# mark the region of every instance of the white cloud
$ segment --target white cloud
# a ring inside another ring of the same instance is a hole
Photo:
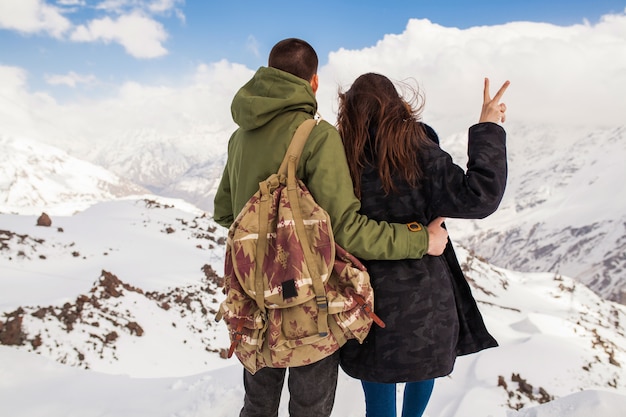
[[[45,33],[57,39],[63,39],[68,32],[70,40],[78,42],[113,42],[122,45],[128,54],[141,59],[160,57],[169,53],[162,43],[168,39],[168,34],[163,25],[149,16],[153,14],[164,14],[172,12],[184,23],[185,17],[182,11],[176,8],[176,4],[183,3],[183,0],[155,0],[150,2],[135,0],[108,0],[100,2],[93,8],[118,16],[114,18],[109,16],[76,26],[64,16],[63,12],[77,11],[77,7],[86,7],[85,0],[58,0],[57,4],[66,8],[60,8],[47,4],[45,0],[1,0],[0,5],[0,29],[14,30],[25,34],[38,33]]]
[[[520,22],[501,25],[476,27],[463,30],[443,27],[424,20],[410,20],[403,34],[387,35],[373,47],[360,50],[340,50],[330,54],[328,65],[320,70],[320,106],[329,109],[335,101],[337,85],[347,87],[359,75],[365,72],[379,72],[395,80],[415,79],[425,93],[426,105],[426,121],[434,122],[434,127],[447,133],[463,130],[477,120],[482,102],[483,77],[491,78],[492,95],[506,79],[512,82],[504,97],[509,109],[507,120],[530,124],[540,122],[558,124],[617,125],[624,124],[624,99],[626,92],[626,14],[606,16],[596,25],[583,24],[564,27],[548,24]]]
[[[541,122],[554,125],[623,126],[626,122],[623,115],[626,90],[626,15],[605,16],[598,24],[580,24],[566,27],[522,22],[462,30],[439,26],[424,20],[411,20],[402,34],[387,36],[372,47],[354,51],[342,50],[331,53],[328,65],[320,68],[320,88],[317,93],[321,115],[333,124],[335,118],[337,87],[348,86],[360,73],[377,71],[402,81],[412,76],[424,91],[426,102],[425,120],[444,137],[464,131],[478,119],[482,98],[483,77],[489,76],[493,93],[506,78],[513,82],[503,98],[508,106],[507,123],[520,123],[530,128]],[[31,132],[39,125],[41,139],[52,141],[56,138],[72,137],[103,139],[117,132],[148,127],[169,132],[182,132],[204,123],[231,128],[230,105],[233,96],[240,86],[249,79],[255,69],[221,61],[217,63],[198,64],[192,74],[177,74],[171,82],[158,85],[148,85],[137,82],[110,86],[108,98],[72,103],[54,103],[47,94],[29,92],[25,72],[12,68],[0,70],[0,95],[11,97],[11,104],[0,96],[0,126],[18,131],[17,120],[24,120],[23,131]],[[122,43],[112,35],[126,29],[117,21],[109,20],[109,38],[92,28],[83,28],[88,39]],[[50,123],[58,127],[51,130]]]
[[[109,17],[90,21],[87,25],[79,25],[70,36],[71,40],[79,42],[88,42],[101,41],[105,43],[115,42],[123,46],[127,53],[137,58],[153,58],[166,55],[167,51],[162,44],[168,36],[162,24],[138,12],[130,14],[121,16],[114,20]]]
[[[215,63],[198,65],[194,72],[185,79],[182,86],[148,85],[135,82],[124,83],[109,99],[74,107],[72,112],[76,117],[74,121],[76,126],[81,126],[81,120],[90,120],[96,122],[83,125],[89,131],[89,135],[106,140],[112,128],[121,133],[131,129],[153,128],[166,135],[179,135],[202,125],[209,125],[217,129],[232,128],[233,124],[230,111],[230,106],[234,92],[253,75],[253,71],[244,66],[223,61]]]
[[[0,65],[0,123],[1,129],[0,134],[13,135],[20,137],[30,137],[45,138],[45,131],[50,131],[50,124],[48,118],[51,110],[56,108],[54,99],[45,93],[37,92],[33,93],[28,90],[28,75],[26,71],[17,67]],[[65,118],[61,117],[59,121],[62,127]]]
[[[246,45],[246,49],[250,51],[254,54],[254,56],[258,57],[260,56],[259,49],[259,43],[257,39],[252,35],[249,35],[247,39]]]
[[[67,74],[63,75],[53,74],[55,75],[46,75],[45,78],[46,82],[51,85],[66,85],[73,88],[80,84],[93,84],[98,80],[95,76],[90,74],[88,75],[81,75],[71,71]]]
[[[113,12],[120,13],[129,6],[137,3],[137,0],[105,0],[100,2],[94,7],[99,10],[103,10],[107,12]]]
[[[234,127],[230,112],[230,105],[234,94],[252,75],[254,71],[239,64],[233,64],[223,60],[216,63],[198,65],[190,75],[182,76],[178,86],[127,82],[118,86],[110,85],[108,98],[88,99],[83,94],[78,102],[56,102],[48,94],[28,92],[27,73],[21,68],[0,66],[0,135],[25,137],[53,144],[80,154],[97,148],[99,142],[106,141],[132,131],[152,129],[165,136],[180,137],[199,127],[207,127],[212,131],[224,131],[225,140]]]
[[[163,13],[175,9],[176,5],[185,2],[180,0],[152,0],[148,5],[148,10],[155,13]]]
[[[18,92],[23,91],[26,87],[27,76],[26,71],[18,67],[10,66],[0,65],[0,97],[6,97],[15,98]]]
[[[186,17],[182,11],[183,10],[177,9],[175,9],[175,14],[178,19],[184,24],[186,21]]]
[[[105,0],[99,2],[95,7],[96,9],[105,11],[109,13],[113,13],[124,14],[130,11],[142,10],[147,13],[156,14],[165,14],[173,11],[177,12],[177,5],[181,5],[184,4],[184,0]]]
[[[183,23],[185,23],[186,19],[185,15],[181,9],[175,6],[184,4],[184,0],[154,0],[147,5],[147,11],[151,13],[164,15],[168,15],[172,13]]]
[[[48,5],[44,0],[2,0],[0,3],[0,28],[15,30],[19,32],[28,34],[35,33],[46,33],[55,38],[61,38],[64,33],[69,30],[71,26],[71,22],[63,16],[58,8]]]
[[[85,6],[86,4],[85,0],[57,0],[57,4],[64,6]]]

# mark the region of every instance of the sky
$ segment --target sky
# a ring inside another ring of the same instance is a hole
[[[205,279],[201,266],[209,263],[218,274],[223,274],[223,247],[211,239],[224,234],[203,212],[181,200],[146,195],[99,202],[73,215],[51,215],[51,227],[36,226],[37,215],[0,214],[0,322],[7,324],[8,314],[20,309],[23,345],[0,345],[0,415],[15,417],[69,417],[73,416],[132,417],[236,417],[243,400],[242,368],[235,357],[226,360],[219,357],[218,350],[229,345],[226,327],[212,316],[222,297],[216,280]],[[425,417],[622,417],[626,402],[626,338],[624,334],[626,307],[603,299],[571,278],[552,273],[524,273],[493,267],[457,244],[456,251],[488,328],[501,346],[458,358],[452,375],[437,379]],[[340,371],[333,417],[363,417],[365,400],[359,382]],[[516,375],[532,386],[533,401],[520,390]],[[57,177],[73,176],[72,167],[58,167]],[[540,388],[556,400],[539,405]],[[288,417],[286,392],[281,403],[279,417]],[[141,335],[131,332],[130,322],[142,329]],[[67,190],[82,189],[76,184]],[[106,339],[114,331],[118,337]]]
[[[625,12],[626,0],[572,1],[562,0],[462,1],[390,1],[384,2],[369,0],[331,1],[325,0],[299,5],[286,1],[236,0],[232,1],[166,0],[1,0],[0,5],[0,65],[16,66],[27,70],[29,85],[52,92],[59,97],[65,97],[73,91],[88,95],[107,90],[111,85],[130,80],[149,82],[175,82],[176,77],[191,72],[199,63],[216,62],[222,60],[245,65],[253,69],[266,64],[266,57],[273,44],[286,37],[300,37],[310,42],[318,51],[321,65],[328,63],[328,53],[342,49],[360,49],[373,46],[387,34],[403,33],[409,19],[427,19],[435,24],[462,29],[478,26],[503,24],[516,21],[543,22],[566,26],[586,22],[597,23],[604,14]]]
[[[512,81],[503,99],[509,109],[506,123],[584,123],[589,126],[609,127],[623,124],[626,66],[626,0],[566,1],[318,1],[305,4],[271,1],[100,0],[0,0],[0,134],[46,141],[84,158],[95,147],[125,133],[151,129],[171,141],[201,127],[225,137],[217,146],[223,146],[234,126],[230,116],[230,103],[238,88],[249,79],[257,68],[266,64],[267,53],[276,42],[287,37],[303,37],[315,47],[320,58],[318,101],[321,115],[333,124],[335,119],[337,90],[346,88],[360,73],[378,71],[397,81],[413,81],[426,97],[425,118],[443,136],[460,132],[476,121],[480,109],[484,76],[490,78],[494,90],[506,80]]]

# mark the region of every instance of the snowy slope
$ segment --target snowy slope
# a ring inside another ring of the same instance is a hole
[[[626,257],[626,181],[626,166],[623,162],[626,157],[626,126],[586,131],[572,128],[538,126],[533,128],[512,125],[507,127],[509,159],[509,176],[504,199],[498,211],[486,219],[475,221],[447,221],[452,236],[496,265],[523,271],[548,271],[570,276],[586,284],[603,297],[618,301],[626,294]],[[442,146],[451,153],[459,165],[465,166],[467,140],[465,135],[458,135],[443,141]]]
[[[215,224],[207,211],[180,199],[157,197],[101,169],[74,159],[59,150],[28,141],[3,138],[2,190],[5,203],[0,204],[0,366],[0,407],[1,415],[50,416],[101,414],[136,416],[206,415],[235,416],[242,400],[241,367],[234,359],[222,359],[228,340],[223,324],[212,321],[221,297],[220,284],[226,231]],[[564,152],[564,130],[544,132],[541,150],[519,145],[533,140],[529,132],[512,128],[509,135],[511,177],[503,205],[493,216],[476,222],[448,220],[451,235],[486,322],[502,346],[459,359],[452,376],[439,379],[426,415],[447,417],[492,416],[576,416],[571,410],[583,410],[609,417],[626,402],[626,383],[623,370],[626,362],[625,307],[599,297],[581,282],[595,283],[594,274],[610,271],[618,280],[608,279],[601,288],[618,288],[624,232],[614,220],[626,212],[621,194],[613,194],[620,184],[623,130],[609,130],[589,136],[571,134],[572,142],[584,155]],[[363,415],[362,394],[358,382],[341,373],[334,417]],[[191,169],[190,193],[196,184],[206,192],[215,186],[209,178],[220,170],[210,163]],[[466,143],[461,135],[443,144],[461,163]],[[485,259],[513,263],[518,269],[537,272],[518,272],[490,265]],[[36,226],[38,216],[45,209],[53,221],[50,227]],[[72,400],[61,387],[69,387],[85,397]],[[575,280],[566,274],[564,265],[578,272]],[[600,210],[595,208],[603,201],[613,201]],[[280,417],[288,414],[283,401]],[[551,258],[560,260],[555,269]]]
[[[105,201],[120,197],[147,193],[147,190],[98,166],[76,158],[57,148],[27,139],[0,136],[0,212],[39,214],[43,211],[50,213],[72,213],[88,207],[95,202]]]
[[[220,353],[229,345],[223,324],[211,322],[221,297],[218,287],[222,261],[224,232],[198,209],[182,201],[158,199],[130,199],[101,203],[73,216],[52,216],[52,227],[35,226],[36,216],[0,215],[0,319],[1,327],[0,372],[10,378],[1,378],[0,407],[13,416],[121,415],[130,416],[188,416],[197,415],[236,416],[242,400],[241,367],[235,359],[224,360]],[[528,410],[546,401],[562,398],[565,402],[550,408],[562,409],[571,395],[585,390],[584,402],[592,398],[602,400],[598,408],[626,402],[626,379],[623,369],[626,363],[626,307],[604,300],[573,279],[553,273],[520,273],[494,267],[457,245],[458,255],[486,321],[501,346],[459,359],[451,376],[439,379],[426,415],[445,417],[542,415],[538,414],[507,414],[517,409]],[[334,416],[358,416],[364,413],[359,383],[341,373]],[[55,387],[61,385],[82,395],[70,397]],[[287,416],[285,401],[280,416]],[[36,394],[37,402],[25,399]]]

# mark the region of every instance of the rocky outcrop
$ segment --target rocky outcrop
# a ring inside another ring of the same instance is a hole
[[[40,226],[49,227],[52,225],[52,221],[48,214],[44,212],[38,217],[37,222],[37,226]]]
[[[94,355],[115,359],[117,354],[117,344],[123,337],[140,338],[145,335],[145,314],[138,315],[130,305],[137,309],[145,310],[151,307],[167,311],[173,326],[184,325],[201,339],[208,328],[219,325],[213,320],[219,303],[215,296],[223,280],[208,264],[201,268],[203,275],[200,283],[162,291],[146,292],[121,280],[113,273],[103,270],[100,276],[89,291],[76,297],[74,301],[60,305],[20,307],[0,317],[0,345],[19,346],[38,353],[43,353],[56,359],[60,362],[88,369],[90,365],[89,357]],[[54,327],[68,336],[54,339]],[[210,347],[207,340],[206,350],[218,354],[220,349]]]

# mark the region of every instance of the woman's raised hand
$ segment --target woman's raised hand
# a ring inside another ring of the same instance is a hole
[[[482,109],[479,121],[479,123],[485,122],[504,123],[506,118],[506,105],[499,102],[510,83],[510,81],[506,81],[498,91],[494,97],[490,99],[489,84],[489,79],[485,77],[484,86],[484,96]]]

